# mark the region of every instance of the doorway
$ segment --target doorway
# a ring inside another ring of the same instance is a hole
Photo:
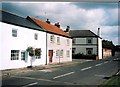
[[[54,50],[49,50],[49,63],[52,63],[53,51]]]

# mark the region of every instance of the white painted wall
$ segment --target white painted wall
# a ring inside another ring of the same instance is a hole
[[[97,46],[94,46],[90,45],[92,46],[88,45],[90,46],[82,45],[83,46],[79,45],[73,45],[72,49],[73,48],[76,48],[75,53],[76,54],[81,53],[85,55],[86,55],[86,48],[93,48],[93,54],[96,54],[97,56]]]
[[[76,43],[74,44],[87,44],[87,41],[86,43],[87,39],[88,38],[76,38]],[[92,44],[97,44],[97,38],[92,38],[91,36],[92,40]]]
[[[86,55],[86,48],[93,48],[93,54],[96,54],[97,56],[97,45],[87,45],[87,38],[75,38],[76,40],[75,41],[75,45],[74,43],[72,48],[76,48],[75,53],[75,54],[80,53],[84,53],[82,54]],[[92,38],[92,44],[97,44],[97,38]]]
[[[2,48],[3,46],[2,51],[2,57],[1,55],[2,67],[1,66],[0,70],[8,69],[17,68],[25,67],[29,65],[29,63],[30,57],[26,58],[26,60],[25,61],[21,60],[21,55],[19,55],[19,60],[11,60],[11,50],[20,50],[21,53],[22,50],[26,50],[27,48],[27,47],[31,46],[35,48],[41,48],[42,52],[41,58],[39,59],[37,59],[33,60],[33,65],[38,65],[47,63],[46,62],[46,32],[39,31],[31,29],[26,28],[13,25],[0,22],[0,23],[2,26],[1,30],[0,28],[1,31],[0,31],[2,34]],[[18,36],[16,37],[12,37],[12,30],[13,28],[18,30]],[[34,33],[37,33],[38,35],[38,40],[35,40],[34,37]]]
[[[99,59],[102,59],[102,39],[100,38],[98,38],[98,55]]]
[[[72,61],[72,39],[65,37],[57,35],[54,34],[55,40],[54,43],[51,43],[50,40],[50,36],[53,35],[53,34],[47,33],[47,52],[50,52],[49,51],[49,50],[53,50],[53,61],[52,59],[53,62],[51,63],[58,63],[59,61],[59,57],[56,56],[56,50],[63,50],[63,56],[64,57],[60,58],[60,62],[63,62]],[[66,57],[66,51],[69,50],[70,52],[70,57]],[[57,41],[57,37],[60,37],[60,43],[58,46]],[[48,53],[47,54],[47,63],[49,63],[49,58]],[[69,39],[69,43],[71,44],[67,45],[67,39]]]

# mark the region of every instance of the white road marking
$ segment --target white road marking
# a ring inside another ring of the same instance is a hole
[[[81,69],[81,71],[83,71],[91,68],[93,67],[89,67]]]
[[[38,71],[47,72],[52,72],[52,70],[47,69],[45,70],[40,70]]]
[[[116,75],[119,75],[120,71],[118,72],[117,73]]]
[[[100,77],[105,77],[105,75],[94,75]]]
[[[98,63],[100,64],[96,64],[95,66],[99,66],[103,64],[104,63]]]
[[[75,73],[76,72],[69,72],[71,73],[67,73],[62,75],[57,76],[52,79],[54,79],[62,77]]]
[[[108,63],[108,61],[107,61],[103,63]]]
[[[57,83],[61,83],[62,82],[58,81],[55,81],[47,79],[36,78],[30,77],[24,77],[14,76],[10,76],[16,78],[28,79],[37,80],[44,81]],[[63,82],[62,83],[69,84],[70,84],[70,85],[74,83],[66,82],[65,81]]]
[[[34,82],[36,83],[27,84],[29,85],[24,86],[22,87],[27,87],[32,86],[38,84],[38,82]]]

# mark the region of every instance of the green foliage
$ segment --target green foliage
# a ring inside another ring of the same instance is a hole
[[[41,54],[41,49],[39,48],[34,49],[33,47],[28,47],[27,50],[28,53],[29,51],[29,56],[40,56]]]
[[[36,48],[35,51],[35,56],[40,56],[41,54],[41,49],[40,48]]]
[[[113,49],[114,48],[114,44],[111,42],[113,41],[103,40],[102,43],[103,48]]]
[[[27,50],[28,53],[29,51],[29,56],[34,56],[34,52],[33,47],[29,47],[25,50]]]
[[[112,51],[112,56],[116,55],[115,54],[115,46],[112,41],[104,40],[102,42],[102,47],[105,48],[113,50]]]
[[[77,53],[79,54],[74,54],[72,55],[74,59],[96,59],[96,55],[95,54],[89,55],[85,55],[81,53]]]

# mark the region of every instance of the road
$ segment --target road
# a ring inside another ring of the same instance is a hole
[[[113,75],[117,72],[118,72],[118,69],[120,69],[118,58],[120,57],[120,55],[117,54],[117,55],[111,58],[102,60],[96,60],[80,63],[78,63],[67,65],[60,67],[47,69],[41,70],[34,70],[30,72],[28,72],[16,74],[9,76],[3,76],[2,81],[2,85],[3,87],[7,86],[7,87],[11,85],[17,87],[15,86],[22,87],[28,87],[44,85],[46,86],[57,85],[92,85],[96,86],[96,87],[102,83],[106,80],[105,77],[109,77]]]

